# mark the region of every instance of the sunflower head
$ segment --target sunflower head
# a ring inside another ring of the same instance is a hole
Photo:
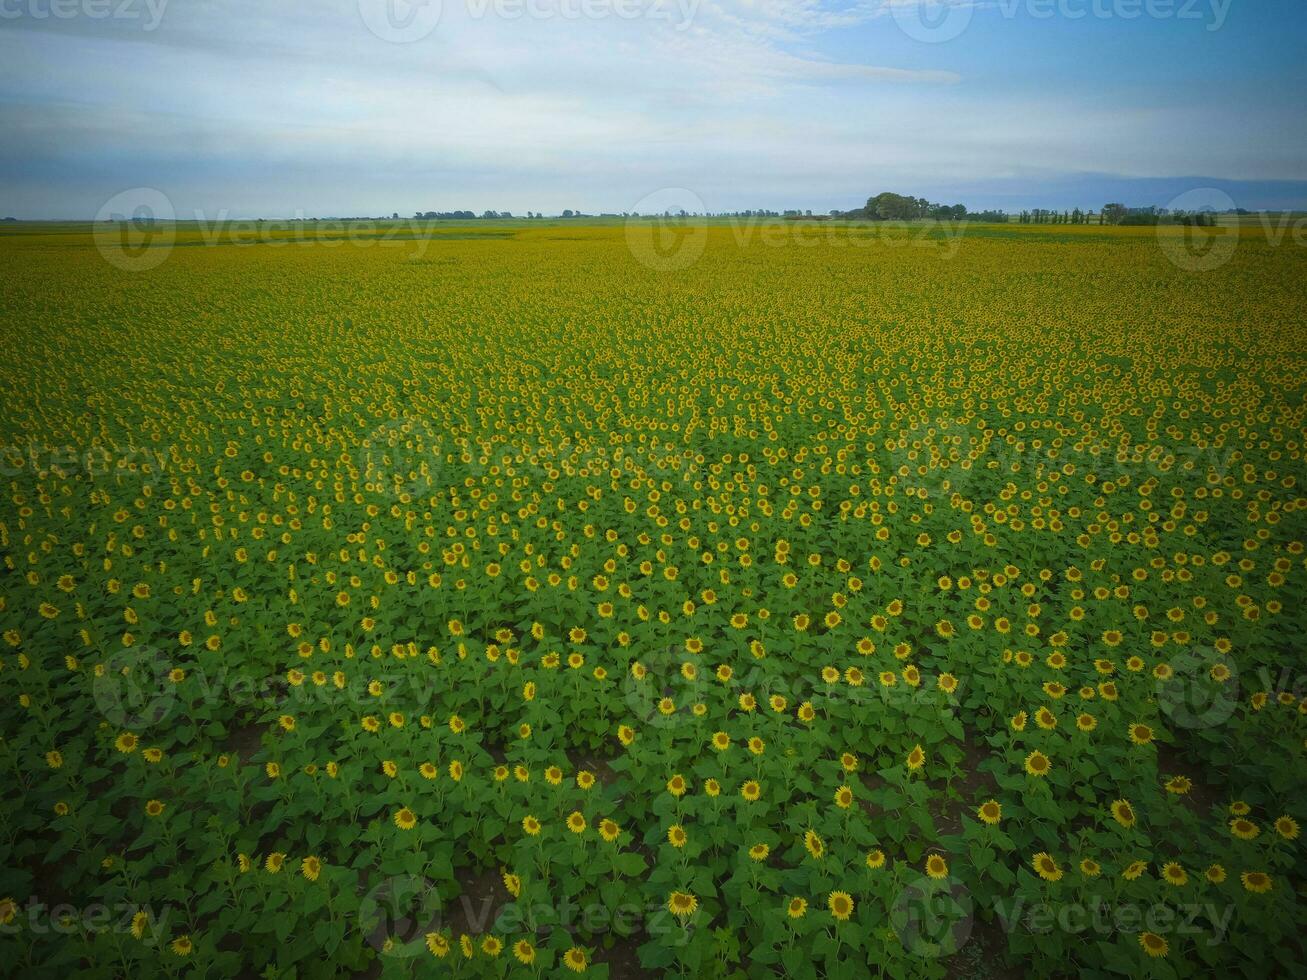
[[[933,879],[939,880],[945,878],[948,874],[948,868],[947,863],[943,856],[936,854],[931,854],[927,859],[925,865],[926,874]]]
[[[1230,821],[1229,827],[1232,834],[1242,840],[1251,840],[1257,837],[1260,833],[1260,829],[1256,824],[1244,817],[1238,817]]]
[[[1063,872],[1053,857],[1045,852],[1039,852],[1032,860],[1032,866],[1042,879],[1051,882],[1056,882],[1062,878]]]
[[[1272,889],[1272,879],[1265,873],[1258,871],[1244,872],[1241,876],[1241,880],[1246,890],[1250,892],[1260,894],[1268,892]]]
[[[841,891],[832,891],[828,897],[828,907],[833,917],[840,921],[847,921],[850,917],[854,908],[853,900],[848,893]]]
[[[977,813],[979,818],[985,823],[991,825],[997,825],[1001,819],[1002,813],[1001,804],[994,800],[989,800],[981,805],[978,809]]]
[[[1111,805],[1111,812],[1114,819],[1122,826],[1128,828],[1133,826],[1136,821],[1135,813],[1131,804],[1125,800],[1121,799],[1114,801]]]
[[[693,915],[698,906],[698,900],[692,893],[677,891],[673,891],[669,896],[667,906],[670,912],[679,919],[683,920],[687,919]]]
[[[1029,775],[1037,777],[1043,777],[1047,775],[1051,769],[1051,763],[1048,757],[1041,752],[1037,750],[1030,753],[1025,760],[1025,770]]]
[[[1139,941],[1142,948],[1148,956],[1156,958],[1164,957],[1168,954],[1169,947],[1166,939],[1158,934],[1146,931],[1139,934]]]
[[[536,957],[536,952],[535,948],[531,942],[525,939],[519,939],[513,946],[514,957],[524,965],[529,965],[533,963]]]
[[[571,947],[564,953],[563,962],[566,968],[574,972],[580,973],[586,970],[588,962],[585,950],[580,947]]]
[[[821,859],[825,852],[824,839],[814,831],[810,829],[805,833],[804,842],[805,848],[809,855],[815,859]]]

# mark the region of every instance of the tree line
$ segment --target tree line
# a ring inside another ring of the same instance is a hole
[[[1097,213],[1076,208],[1070,210],[1030,209],[1011,215],[1002,210],[969,211],[966,205],[931,202],[927,198],[882,191],[867,200],[863,207],[845,211],[835,209],[826,214],[813,215],[813,211],[756,209],[718,213],[717,217],[770,217],[884,221],[908,221],[926,219],[946,221],[972,221],[989,223],[1052,224],[1144,225],[1173,224],[1207,227],[1216,225],[1215,214],[1208,212],[1173,212],[1154,207],[1130,208],[1120,203],[1106,203]],[[421,220],[513,219],[512,212],[488,210],[479,215],[471,210],[415,212],[414,219]],[[594,216],[578,210],[564,209],[560,218],[588,218]],[[526,219],[542,219],[546,216],[540,212],[526,211]],[[611,218],[632,216],[623,211],[622,215],[605,213],[599,217]],[[690,217],[684,210],[676,215],[669,211],[664,216]]]
[[[1027,224],[1117,225],[1121,226],[1171,224],[1199,227],[1212,227],[1216,225],[1215,214],[1210,212],[1196,212],[1170,211],[1154,207],[1130,208],[1121,203],[1107,203],[1097,214],[1076,209],[1061,212],[1043,209],[1023,210],[1017,217],[1018,223]]]
[[[831,217],[852,220],[889,221],[908,221],[926,219],[946,221],[974,221],[996,223],[1005,223],[1011,219],[1006,212],[999,210],[970,211],[965,204],[945,204],[930,201],[926,198],[889,192],[882,192],[867,199],[863,207],[847,211],[831,211]]]

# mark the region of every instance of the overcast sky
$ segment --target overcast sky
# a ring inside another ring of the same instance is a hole
[[[979,207],[1100,206],[1106,199],[1157,205],[1194,186],[1216,185],[1245,207],[1307,207],[1306,4],[1293,0],[955,0],[949,8],[908,0],[442,0],[0,0],[0,216],[90,218],[116,192],[145,185],[165,193],[180,216],[355,215],[454,209],[628,211],[664,187],[685,188],[709,210],[853,207],[885,188]]]

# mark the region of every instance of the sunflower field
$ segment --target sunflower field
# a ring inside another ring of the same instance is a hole
[[[113,263],[88,226],[19,226],[0,234],[0,452],[0,769],[0,955],[13,975],[119,977],[722,977],[1275,976],[1302,970],[1307,802],[1307,466],[1307,251],[1239,230],[1231,259],[1213,270],[1182,269],[1150,228],[973,226],[957,236],[706,226],[694,261],[672,269],[641,260],[622,224],[433,225],[428,237],[207,237],[180,225],[164,262],[136,270]]]

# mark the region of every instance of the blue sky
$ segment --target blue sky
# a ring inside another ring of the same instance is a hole
[[[1217,187],[1243,207],[1307,207],[1307,67],[1299,54],[1307,33],[1307,4],[1290,0],[628,0],[359,0],[0,0],[0,216],[90,218],[118,191],[143,186],[161,190],[181,217],[390,214],[453,209],[628,211],[668,187],[711,210],[851,207],[884,189],[979,207],[1098,207],[1108,199],[1159,205],[1194,187]]]

